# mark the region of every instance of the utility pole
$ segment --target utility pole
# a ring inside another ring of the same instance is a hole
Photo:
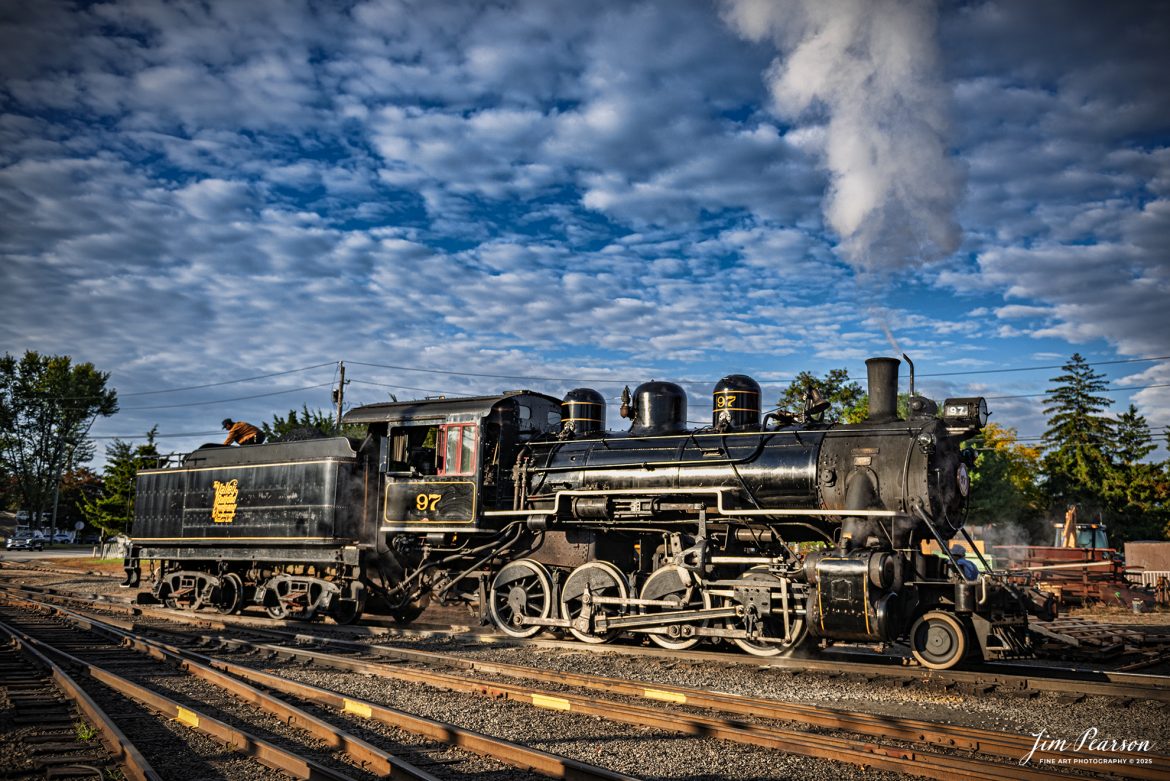
[[[340,433],[342,421],[345,378],[345,366],[343,361],[339,363],[339,383],[333,394],[336,405],[336,427]]]
[[[58,502],[61,482],[66,465],[71,463],[74,446],[71,442],[66,444],[66,458],[65,462],[58,466],[54,491],[49,540],[50,545],[54,544],[57,530]]]

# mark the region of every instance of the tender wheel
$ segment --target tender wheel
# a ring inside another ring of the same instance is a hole
[[[765,657],[787,656],[797,650],[808,637],[808,628],[804,615],[789,614],[787,629],[780,605],[773,603],[774,612],[761,616],[754,607],[747,607],[742,617],[729,620],[728,627],[744,629],[752,633],[752,638],[734,638],[734,643],[749,654]],[[752,569],[742,574],[740,580],[763,586],[775,586],[783,581],[765,569]],[[790,599],[790,606],[794,608],[799,605],[794,594]]]
[[[586,626],[577,621],[585,611],[586,596],[629,599],[629,591],[625,576],[613,565],[607,562],[595,561],[579,566],[567,578],[560,591],[560,606],[561,616],[578,624],[569,626],[569,631],[579,640],[589,643],[601,643],[608,642],[621,634],[620,629],[600,633],[596,631],[591,619]],[[593,614],[619,615],[624,609],[621,605],[609,604],[593,604]]]
[[[234,614],[241,611],[243,604],[244,587],[240,577],[234,573],[228,573],[222,577],[216,607],[219,612],[225,614]]]
[[[279,620],[282,620],[289,617],[290,612],[284,602],[274,589],[270,588],[265,591],[264,602],[264,608],[269,617]]]
[[[165,583],[159,589],[158,598],[166,608],[174,610],[180,609],[179,607],[178,600],[171,595],[171,589],[169,584]]]
[[[711,597],[700,585],[692,572],[676,565],[667,565],[653,572],[645,582],[639,595],[641,599],[675,601],[678,607],[650,606],[640,606],[640,610],[645,613],[668,612],[678,610],[711,608]],[[689,649],[699,643],[700,637],[684,638],[681,634],[675,636],[656,634],[649,635],[652,642],[664,648],[675,650]],[[708,622],[704,620],[685,624],[671,624],[666,626],[673,630],[680,630],[684,627],[699,627],[706,626]]]
[[[519,638],[532,637],[544,628],[539,625],[522,625],[518,623],[519,617],[548,618],[552,611],[552,581],[545,567],[538,562],[522,559],[507,564],[496,576],[490,588],[489,611],[493,623],[505,634]]]
[[[939,611],[932,611],[919,618],[911,628],[910,643],[914,658],[925,667],[938,670],[950,669],[960,662],[966,654],[969,645],[967,632],[960,620],[951,614]]]

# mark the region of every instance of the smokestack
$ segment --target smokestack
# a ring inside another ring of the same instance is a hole
[[[866,360],[868,379],[869,409],[868,421],[880,423],[890,422],[898,419],[897,412],[898,379],[900,361],[895,358],[876,357]]]

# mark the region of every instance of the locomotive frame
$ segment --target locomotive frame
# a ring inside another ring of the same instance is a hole
[[[897,359],[869,360],[870,416],[857,425],[824,422],[820,400],[810,397],[801,411],[760,416],[758,384],[740,374],[723,378],[713,390],[713,426],[687,429],[685,392],[670,383],[647,383],[623,395],[622,415],[632,419],[630,432],[605,432],[605,399],[590,389],[571,390],[563,400],[524,390],[483,397],[372,404],[349,411],[344,422],[367,426],[366,438],[199,449],[178,465],[140,472],[127,585],[137,585],[142,561],[152,561],[152,597],[175,607],[233,612],[258,604],[275,618],[355,620],[367,609],[410,621],[432,601],[478,605],[482,620],[517,638],[552,629],[593,644],[632,634],[669,649],[687,649],[703,641],[732,643],[755,655],[771,656],[834,643],[907,644],[919,664],[945,670],[971,657],[1004,658],[1029,654],[1028,616],[1051,610],[1050,600],[996,572],[967,581],[950,558],[948,541],[961,533],[969,483],[962,442],[980,430],[987,415],[983,399],[948,399],[942,411],[912,391],[909,420],[897,416]],[[822,541],[825,549],[799,555],[794,543]],[[925,554],[922,542],[936,541],[949,558]]]

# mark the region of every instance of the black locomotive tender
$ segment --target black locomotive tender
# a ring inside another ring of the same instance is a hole
[[[204,446],[173,466],[140,471],[127,585],[138,585],[141,561],[151,561],[153,597],[173,607],[234,612],[258,604],[275,618],[307,619],[321,613],[349,623],[368,610],[411,621],[431,602],[479,604],[482,616],[508,635],[525,638],[546,629],[564,630],[588,644],[639,634],[668,649],[687,649],[703,641],[730,642],[760,657],[784,654],[805,645],[907,643],[921,665],[946,669],[968,658],[1005,658],[1028,654],[1028,613],[1043,614],[1048,607],[1039,595],[993,573],[965,581],[952,560],[922,552],[922,541],[937,541],[943,550],[962,529],[969,490],[967,455],[959,447],[987,422],[983,398],[948,399],[942,409],[911,391],[909,420],[897,417],[898,359],[869,359],[869,418],[853,425],[822,422],[824,404],[810,396],[801,412],[760,414],[760,386],[746,375],[725,376],[713,390],[713,426],[687,429],[685,391],[670,382],[648,382],[623,395],[622,415],[633,420],[629,432],[606,432],[604,397],[590,389],[573,389],[561,400],[525,390],[484,397],[373,404],[351,410],[344,421],[369,426],[365,439],[335,438],[240,447]],[[828,547],[801,557],[790,545],[820,540]]]

